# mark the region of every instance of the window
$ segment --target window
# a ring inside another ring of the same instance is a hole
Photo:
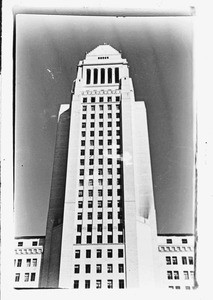
[[[167,256],[166,257],[166,264],[169,265],[171,264],[171,257]]]
[[[186,280],[190,279],[189,278],[189,274],[188,271],[183,271],[185,281]]]
[[[123,225],[124,224],[120,223],[118,225],[118,231],[122,231],[123,229]]]
[[[101,258],[102,256],[102,250],[101,249],[97,249],[96,254],[97,258]]]
[[[75,258],[80,258],[80,250],[75,250]]]
[[[108,195],[108,196],[112,196],[112,190],[110,189],[107,191]]]
[[[101,273],[102,271],[102,265],[101,264],[97,264],[96,267],[96,273]]]
[[[185,288],[186,290],[190,290],[190,286],[186,286]]]
[[[112,231],[113,229],[112,224],[108,224],[108,231]]]
[[[88,208],[92,208],[93,206],[93,202],[92,201],[88,201]]]
[[[112,159],[110,158],[108,158],[108,164],[112,164]]]
[[[93,190],[88,190],[88,196],[91,197],[93,196]]]
[[[101,187],[103,184],[103,179],[98,179],[98,183]]]
[[[74,265],[74,273],[80,273],[80,266],[81,265],[78,264]]]
[[[108,212],[108,219],[112,219],[112,212]]]
[[[112,97],[110,95],[108,98],[107,96],[107,101],[110,102],[112,102]]]
[[[92,219],[92,212],[88,212],[88,219]]]
[[[35,267],[37,266],[37,259],[35,258],[36,259],[32,259],[32,266]]]
[[[107,202],[107,206],[108,208],[112,207],[112,200],[108,200]]]
[[[93,186],[93,179],[89,179],[88,184],[89,186]]]
[[[77,218],[78,220],[82,220],[82,213],[79,212]]]
[[[102,235],[97,235],[97,243],[102,243]]]
[[[187,259],[184,255],[182,258],[182,264],[185,264],[183,265],[187,264]]]
[[[94,146],[94,140],[90,140],[90,145],[93,146]]]
[[[180,289],[180,286],[175,286],[175,289]]]
[[[81,236],[76,236],[76,244],[81,244]]]
[[[185,244],[187,244],[187,239],[182,239],[182,243]]]
[[[103,105],[99,105],[99,109],[102,110],[103,110]],[[103,123],[102,122],[102,124],[103,124]],[[101,125],[101,127],[102,127],[102,126]]]
[[[83,206],[83,201],[78,201],[78,208],[82,208]]]
[[[101,208],[102,206],[102,201],[100,200],[98,200],[98,208]]]
[[[86,103],[87,102],[87,98],[83,98],[83,103]]]
[[[103,175],[103,169],[98,169],[98,175]]]
[[[84,165],[84,159],[80,159],[80,165]]]
[[[83,178],[82,180],[81,178],[79,181],[79,186],[83,186],[84,182]]]
[[[119,178],[117,178],[117,185],[121,185],[121,179]]]
[[[103,140],[99,140],[99,145],[103,145]]]
[[[173,279],[172,271],[167,271],[167,278],[169,279]]]
[[[23,246],[23,242],[18,242],[18,247]]]
[[[21,267],[22,263],[22,259],[18,259],[17,263],[17,267]]]
[[[117,202],[117,206],[120,207],[121,207],[121,200],[118,200]]]
[[[101,84],[104,84],[105,82],[105,69],[103,68],[101,68]]]
[[[112,110],[112,105],[110,103],[108,106],[107,104],[108,110]]]
[[[173,256],[172,259],[174,265],[178,264],[177,263],[177,257],[175,256]]]
[[[120,140],[118,138],[116,141],[117,146],[118,145],[120,145]]]
[[[122,279],[123,280],[119,280],[119,288],[121,289],[122,288],[123,290],[124,286],[124,280]]]
[[[112,127],[112,122],[108,122],[108,127]]]
[[[118,120],[116,123],[117,128],[118,127],[120,127],[120,122]]]
[[[81,142],[81,146],[85,146],[85,141],[83,139]]]
[[[123,257],[123,249],[118,249],[118,256],[119,258]]]
[[[102,224],[98,224],[97,230],[98,232],[102,232]]]
[[[73,287],[74,289],[78,289],[79,287],[79,280],[74,280],[74,284]]]
[[[91,122],[90,125],[91,128],[94,128],[95,127],[95,123],[93,122]]]
[[[103,149],[99,149],[99,155],[103,155]]]
[[[78,224],[77,227],[77,232],[81,232],[82,230],[82,225]]]
[[[91,76],[91,70],[89,69],[87,69],[86,76],[86,84],[90,84]],[[86,99],[85,97],[84,99]]]
[[[112,154],[112,149],[108,149],[108,154]]]
[[[102,196],[103,192],[102,190],[98,190],[98,196]]]
[[[94,131],[90,131],[90,136],[93,137],[94,137]]]
[[[190,271],[190,276],[193,280],[194,278],[194,271]]]
[[[174,271],[174,279],[179,279],[179,272],[178,271]]]
[[[118,243],[123,243],[123,235],[118,235]]]
[[[103,119],[103,114],[99,114],[99,118],[102,119]]]
[[[120,113],[116,113],[116,118],[119,118],[120,117]]]
[[[110,289],[114,288],[113,287],[113,280],[107,280],[107,287]]]
[[[36,273],[31,273],[31,279],[29,280],[34,281],[35,281],[35,279]]]
[[[103,131],[99,131],[99,136],[103,136]]]
[[[82,119],[86,119],[86,114],[83,114],[82,117]]]
[[[116,96],[116,102],[120,101],[120,97],[118,96]]]
[[[112,113],[108,113],[107,115],[110,120],[112,117]]]
[[[193,257],[189,256],[191,257],[188,257],[189,263],[191,265],[193,265]]]
[[[115,83],[119,83],[119,68],[116,67],[115,70]]]
[[[87,249],[86,252],[86,258],[91,258],[91,250]]]
[[[86,238],[87,244],[91,244],[92,242],[92,236],[90,235],[89,234]]]
[[[90,280],[85,280],[85,288],[88,289],[90,288]]]
[[[25,273],[24,278],[24,282],[28,282],[29,280],[29,273]]]
[[[97,84],[98,80],[98,69],[95,68],[94,71],[94,81],[93,79],[94,84]]]
[[[107,264],[107,271],[108,273],[112,273],[113,271],[113,265],[111,264]]]
[[[103,122],[99,122],[99,127],[103,127]]]
[[[16,273],[15,276],[15,282],[19,282],[20,278],[20,273]]]
[[[103,102],[104,100],[104,98],[103,97],[99,97],[99,102]]]
[[[107,141],[108,145],[112,145],[112,140],[109,140]]]
[[[85,267],[85,273],[90,273],[91,271],[91,265],[90,264],[86,264]]]
[[[86,122],[83,122],[82,124],[82,128],[86,128]]]
[[[117,174],[121,174],[121,169],[119,167],[117,170]]]
[[[91,111],[95,111],[95,105],[91,105]]]
[[[84,105],[82,108],[83,111],[86,111],[87,109],[88,108]]]
[[[108,170],[108,175],[112,175],[112,169],[110,167]]]
[[[87,227],[87,232],[92,232],[92,224],[88,224]]]
[[[97,215],[97,219],[102,219],[102,212],[98,212]]]
[[[120,130],[116,130],[116,135],[120,135]]]
[[[103,163],[103,159],[99,159],[98,161],[101,166]]]
[[[94,103],[95,101],[95,97],[91,97],[91,103]]]
[[[91,119],[95,119],[95,114],[91,114]],[[91,132],[90,132],[90,136],[94,136],[94,134],[93,135],[91,135]],[[93,132],[94,133],[94,132]]]
[[[108,235],[107,238],[107,242],[109,243],[113,243],[113,236],[112,235]]]
[[[93,175],[93,171],[95,171],[93,169],[89,169],[89,175]]]
[[[112,249],[108,249],[107,252],[107,256],[108,258],[112,258],[113,254],[112,256],[113,252],[112,254]]]
[[[83,190],[79,190],[78,195],[79,197],[83,197]]]
[[[31,263],[31,259],[27,259],[26,261],[27,267],[30,267]]]
[[[101,288],[101,280],[96,280],[96,286],[97,290],[99,288]]]
[[[94,155],[94,150],[92,149],[90,149],[89,153],[91,154],[89,155]]]
[[[112,179],[108,179],[107,181],[108,185],[112,185]]]
[[[124,273],[124,264],[118,264],[118,272],[120,273]]]

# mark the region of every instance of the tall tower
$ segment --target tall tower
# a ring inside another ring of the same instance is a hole
[[[150,157],[146,113],[144,102],[135,102],[134,92],[126,59],[122,58],[120,53],[109,45],[104,45],[99,46],[87,54],[85,59],[79,62],[76,81],[74,83],[70,117],[65,191],[63,201],[63,222],[58,279],[58,287],[73,288],[125,288],[142,286],[146,287],[155,285],[157,275],[155,271],[157,262],[157,242],[156,221],[153,194]]]

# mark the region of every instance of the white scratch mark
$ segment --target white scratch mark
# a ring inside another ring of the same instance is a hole
[[[54,76],[52,72],[50,71],[52,70],[47,69],[47,70],[51,75],[52,79],[54,79]]]

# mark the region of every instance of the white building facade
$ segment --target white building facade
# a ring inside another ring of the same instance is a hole
[[[195,273],[195,266],[194,239],[194,235],[158,235],[158,248],[163,278],[162,279],[163,287],[171,289],[182,290],[190,290],[196,287]]]
[[[156,220],[154,204],[146,112],[144,103],[135,101],[134,91],[132,81],[129,75],[127,60],[122,58],[120,53],[109,45],[101,45],[87,54],[85,59],[79,63],[76,79],[74,83],[71,110],[69,142],[63,224],[59,283],[59,287],[80,289],[99,288],[113,288],[156,287],[159,277]]]
[[[14,288],[39,288],[39,281],[41,261],[43,250],[43,245],[44,237],[21,237],[15,239],[15,245],[14,250],[15,248],[14,265]]]

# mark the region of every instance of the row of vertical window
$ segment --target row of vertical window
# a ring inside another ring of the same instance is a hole
[[[83,213],[79,212],[78,211],[77,218],[78,220],[82,220]],[[107,218],[110,219],[112,219],[113,215],[113,212],[108,212],[107,214]],[[97,212],[97,219],[102,219],[102,215],[103,216],[102,212]],[[90,219],[91,221],[92,217],[93,212],[92,214],[92,212],[88,212],[87,215],[87,219]],[[122,212],[118,212],[117,215],[118,219],[122,219]]]
[[[103,111],[105,106],[106,109],[106,106],[108,110],[112,110],[112,104],[109,104],[105,105],[98,105],[99,109],[99,110]],[[97,109],[97,105],[91,105],[90,107],[91,111],[95,111],[95,106]],[[82,111],[87,111],[87,107],[88,107],[87,105],[83,105],[82,107]],[[118,111],[120,109],[120,105],[118,104],[114,105],[113,103],[113,107],[115,106]]]
[[[103,136],[104,133],[103,130],[99,130],[98,133],[99,136]],[[112,136],[112,130],[107,130],[107,136]],[[82,137],[86,137],[86,131],[82,131],[81,134]],[[91,137],[95,135],[95,131],[90,131],[90,135]],[[116,135],[120,135],[120,130],[116,130]]]
[[[173,240],[171,239],[166,239],[166,243],[168,244],[172,244]],[[188,240],[184,238],[185,239],[181,239],[182,243],[183,244],[187,244],[188,242]]]
[[[110,148],[104,151],[103,149],[98,149],[98,155],[108,155],[112,154],[112,149]],[[94,149],[89,149],[89,154],[90,156],[94,155]],[[84,156],[86,152],[84,151],[86,150],[82,149],[80,151],[80,155],[83,156]],[[121,154],[121,149],[116,149],[116,153],[119,154]]]
[[[97,206],[98,208],[102,208],[103,206],[103,202],[102,200],[98,200],[97,202]],[[89,208],[93,208],[93,201],[91,200],[89,200],[87,204],[88,209]],[[107,200],[107,206],[108,208],[112,208],[112,200]],[[83,208],[83,201],[78,201],[78,208]],[[117,200],[117,207],[121,207],[121,200]]]
[[[102,232],[103,228],[102,224],[97,224],[97,230],[98,232]],[[113,231],[113,224],[109,223],[111,224],[107,224],[107,230],[109,231]],[[87,224],[87,232],[92,232],[92,224]],[[118,231],[123,231],[123,227],[124,228],[122,223],[118,223]],[[82,226],[81,224],[77,224],[77,232],[82,232]]]
[[[101,265],[103,264],[96,264],[95,269],[96,273],[102,273],[103,266]],[[74,267],[74,272],[75,274],[79,274],[80,272],[80,266],[79,264],[75,264]],[[107,264],[107,273],[113,273],[113,266],[115,265],[111,264]],[[90,264],[86,264],[85,267],[85,273],[91,273],[92,269]],[[124,264],[118,264],[118,270],[117,268],[118,272],[119,273],[124,273]]]
[[[90,280],[85,280],[83,288],[87,289],[91,288],[91,284]],[[108,279],[107,282],[107,287],[108,289],[112,289],[113,287],[113,281],[112,279]],[[74,280],[73,288],[76,289],[80,288],[79,281],[80,280]],[[121,278],[118,282],[118,287],[120,288],[124,288],[124,280],[122,279]],[[102,280],[96,280],[96,288],[102,288]]]
[[[32,241],[32,246],[37,246],[38,245],[38,241]],[[18,247],[19,247],[23,246],[23,242],[18,242]]]
[[[114,68],[114,77],[113,74],[113,69],[111,68],[103,68],[99,69],[95,68],[93,69],[87,69],[86,72],[86,84],[95,84],[102,83],[100,84],[111,83],[119,83],[119,68]],[[92,72],[93,74],[93,82],[92,79]],[[107,74],[107,79],[106,77]]]
[[[119,258],[123,258],[124,256],[124,250],[122,249],[117,249],[117,257]],[[97,249],[96,252],[96,258],[102,258],[103,253],[102,249]],[[113,256],[113,250],[111,249],[107,249],[107,256],[108,258],[112,258]],[[75,258],[81,258],[81,250],[77,249],[75,251]],[[86,249],[86,258],[91,258],[92,253],[91,249]]]
[[[94,244],[94,242],[98,244],[102,244],[103,242],[103,238],[102,234],[96,236],[96,240],[92,242],[92,237],[93,239],[94,240],[94,236],[93,238],[92,235],[87,235],[86,238],[86,242],[87,244],[91,244],[93,242]],[[118,235],[117,237],[117,241],[115,241],[115,237],[113,241],[113,235],[111,234],[112,235],[107,235],[107,243],[116,243],[114,242],[120,243],[124,243],[124,239],[123,235]],[[82,237],[80,236],[76,236],[76,244],[81,244],[82,242]]]
[[[108,165],[112,165],[113,159],[111,158],[107,158],[107,161]],[[81,158],[80,160],[80,164],[82,167],[85,163],[85,159]],[[98,164],[101,165],[103,165],[103,158],[99,158],[98,160]],[[91,159],[90,157],[89,161],[89,165],[93,165],[94,163],[94,159]],[[120,163],[121,161],[122,160],[117,160],[116,158],[117,163]]]
[[[179,286],[169,286],[170,289],[181,289],[181,287]],[[187,290],[190,290],[192,288],[189,286],[185,286],[186,291]]]
[[[35,281],[36,275],[36,273],[25,273],[24,276],[24,282],[28,282],[31,281],[31,282]],[[20,280],[21,275],[20,273],[16,273],[15,276],[15,282],[19,282]]]
[[[103,146],[103,139],[101,139],[97,141],[99,146]],[[112,145],[112,139],[108,139],[107,141],[107,145],[110,146]],[[116,145],[119,147],[121,143],[120,139],[117,139],[116,141]],[[86,141],[85,140],[81,140],[81,146],[85,147],[84,146],[86,145]],[[90,140],[89,143],[90,141],[90,146],[94,146],[95,142],[94,140]]]
[[[91,122],[90,125],[91,128],[95,128],[95,122]],[[117,126],[115,127],[120,127],[120,121],[116,121],[115,125]],[[107,126],[110,127],[112,127],[112,123],[110,120],[108,123],[107,121]],[[104,123],[103,122],[99,122],[98,125],[98,126],[102,128]],[[86,128],[86,122],[83,122],[82,124],[82,128]]]
[[[96,116],[100,117],[99,118],[99,119],[103,119],[104,114],[102,113],[98,113],[100,114],[96,114]],[[87,116],[84,112],[82,115],[82,119],[84,120],[88,117]],[[107,113],[107,116],[110,120],[112,117],[112,113]],[[90,114],[90,118],[92,119],[96,119],[95,118],[95,114],[91,113],[93,114]],[[116,113],[116,118],[119,118],[120,117],[120,113]]]
[[[26,259],[25,265],[28,267],[32,266],[35,267],[37,266],[37,259]],[[14,265],[18,267],[21,267],[23,263],[23,261],[24,260],[20,259],[15,260],[17,259],[14,260]]]
[[[166,256],[166,264],[169,265],[173,264],[176,265],[178,264],[178,258],[175,256],[169,257],[171,256]],[[182,259],[182,263],[182,264],[186,265],[185,264],[193,265],[193,257],[191,256],[188,257],[184,256],[180,258]]]
[[[84,175],[84,169],[80,169],[79,171],[79,175]],[[118,175],[121,174],[121,169],[119,168],[117,168],[117,173]],[[90,173],[91,168],[90,170],[89,168],[89,175],[92,175],[94,173]],[[108,170],[110,173],[112,169],[108,169]],[[101,175],[103,174],[98,174]],[[110,174],[109,172],[108,174]]]
[[[79,197],[83,197],[84,195],[84,190],[79,190],[78,195]],[[93,190],[88,190],[88,197],[93,197]],[[112,189],[108,189],[107,192],[107,196],[112,196]],[[101,197],[103,196],[103,190],[98,190],[98,196]],[[122,192],[121,189],[117,189],[117,196],[121,196]]]
[[[83,98],[82,102],[85,103],[95,103],[97,101],[99,103],[103,103],[104,101],[104,97],[100,97],[98,98],[94,97],[86,98],[88,97],[83,97]],[[110,96],[107,97],[107,102],[112,102],[112,97]],[[118,96],[116,96],[115,99],[116,102],[119,102],[120,101],[120,97]]]
[[[180,279],[179,272],[180,271],[167,271],[167,277],[169,280],[173,279],[177,280]],[[194,271],[183,271],[184,278],[187,280],[189,279],[189,273],[190,275],[190,276],[193,280],[194,278]]]

